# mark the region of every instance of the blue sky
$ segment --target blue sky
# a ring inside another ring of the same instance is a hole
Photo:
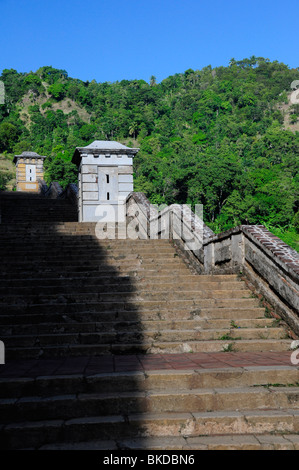
[[[213,67],[228,64],[232,57],[238,60],[255,55],[283,62],[292,67],[299,67],[298,28],[299,0],[285,2],[278,0],[209,0],[72,0],[0,0],[0,26],[2,46],[0,56],[0,70],[13,68],[20,72],[34,71],[45,65],[65,69],[71,77],[90,81],[94,79],[98,82],[142,79],[149,81],[151,75],[155,75],[158,82],[173,74],[183,72],[190,68],[197,70],[209,64]]]

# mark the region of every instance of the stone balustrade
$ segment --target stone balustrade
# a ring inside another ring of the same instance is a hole
[[[142,193],[130,193],[127,199],[128,216],[137,219],[139,234],[142,238],[150,238],[155,234],[156,238],[167,238],[167,233],[186,260],[190,264],[201,274],[230,274],[237,273],[245,277],[255,293],[260,295],[289,326],[297,335],[299,332],[299,254],[261,225],[242,225],[222,233],[216,235],[192,213],[191,216],[178,205],[169,206],[161,212],[157,212]],[[169,221],[169,227],[165,227],[165,220]]]

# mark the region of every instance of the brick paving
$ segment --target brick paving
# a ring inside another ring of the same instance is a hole
[[[37,359],[15,360],[9,361],[4,365],[0,365],[0,378],[16,378],[58,375],[67,375],[76,374],[91,375],[103,373],[161,370],[207,369],[266,366],[292,366],[290,350],[280,352],[233,352],[178,354],[128,355],[120,356],[116,355],[89,357],[79,357],[52,359]]]

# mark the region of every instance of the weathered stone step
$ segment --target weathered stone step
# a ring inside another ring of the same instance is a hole
[[[15,245],[16,251],[25,252],[27,246],[33,247],[36,242],[39,241],[38,249],[43,250],[52,246],[56,250],[60,247],[70,250],[75,246],[83,250],[93,250],[101,248],[110,252],[114,251],[119,252],[122,250],[140,250],[145,252],[149,252],[153,246],[159,250],[167,252],[175,252],[177,251],[174,245],[172,245],[171,240],[151,240],[143,239],[132,240],[128,238],[102,239],[97,237],[94,231],[90,231],[86,233],[82,232],[64,233],[58,232],[50,226],[45,228],[45,232],[39,231],[31,231],[26,228],[19,233],[15,229],[10,233],[5,234],[1,233],[1,223],[0,226],[0,236],[4,246],[11,246]],[[17,243],[21,240],[26,240],[26,245]]]
[[[26,215],[35,215],[39,225],[41,225],[44,220],[47,224],[47,219],[51,220],[51,216],[52,217],[58,213],[69,214],[75,215],[77,211],[75,209],[73,205],[60,202],[55,203],[50,205],[48,201],[40,200],[25,204],[10,204],[3,206],[1,203],[2,209],[2,214],[6,216],[3,224],[10,226],[17,220],[23,224],[34,224],[34,220],[26,220]],[[64,222],[68,222],[76,223],[75,219],[70,219]],[[61,220],[62,223],[65,221]]]
[[[118,391],[92,394],[84,393],[45,397],[34,396],[17,399],[0,399],[0,409],[1,423],[30,421],[33,416],[38,416],[40,420],[51,420],[52,418],[66,420],[91,416],[128,415],[136,413],[153,413],[157,414],[174,413],[197,413],[212,409],[214,413],[221,411],[242,409],[242,413],[248,410],[258,409],[263,411],[277,409],[288,408],[291,404],[294,411],[299,410],[299,386],[295,387],[249,387],[239,388],[197,389],[182,391],[168,389],[164,391],[159,390],[128,392]]]
[[[123,329],[126,331],[145,331],[153,329],[170,330],[225,330],[227,333],[232,331],[234,335],[241,336],[248,335],[247,331],[252,329],[257,331],[261,334],[267,335],[270,329],[272,334],[276,334],[271,331],[276,329],[277,324],[273,319],[267,318],[256,320],[239,320],[237,326],[233,327],[231,320],[174,320],[166,321],[168,320],[137,321],[139,320],[128,322],[121,321],[99,322],[91,322],[87,323],[81,322],[65,323],[62,318],[59,324],[54,322],[48,323],[48,318],[44,318],[44,323],[39,322],[28,324],[15,324],[11,323],[0,326],[0,336],[19,335],[25,335],[71,333],[78,332],[83,333],[115,331],[119,331]],[[282,328],[277,329],[284,335]]]
[[[123,439],[109,440],[94,440],[85,442],[65,443],[59,443],[42,446],[40,450],[67,450],[71,451],[76,450],[109,450],[113,451],[122,450],[157,450],[162,452],[169,449],[173,451],[182,450],[189,451],[193,450],[197,451],[210,450],[294,450],[299,450],[299,436],[296,434],[284,434],[280,435],[264,434],[256,435],[223,435],[192,437],[174,437],[170,436]],[[173,457],[167,456],[164,461],[166,462]],[[189,456],[184,456],[186,460]]]
[[[23,347],[32,347],[37,346],[41,347],[51,345],[67,345],[80,344],[84,345],[103,344],[118,344],[139,342],[143,342],[147,343],[156,341],[163,342],[183,342],[206,341],[218,340],[227,341],[254,340],[257,339],[267,340],[274,339],[286,339],[286,332],[281,328],[261,329],[247,329],[242,331],[228,330],[194,330],[190,329],[182,330],[171,330],[159,329],[159,324],[155,330],[145,330],[141,331],[137,329],[130,331],[122,330],[114,331],[108,330],[104,332],[81,332],[78,324],[77,331],[70,333],[41,334],[31,335],[5,336],[3,335],[1,339],[4,341],[6,348]]]
[[[18,295],[31,294],[29,295],[68,293],[73,293],[75,289],[80,289],[81,293],[91,292],[92,293],[96,292],[101,293],[102,291],[107,292],[107,286],[98,283],[97,279],[88,279],[84,278],[66,279],[58,278],[51,281],[46,279],[40,283],[39,279],[23,281],[18,280],[14,282],[14,287],[10,286],[10,281],[0,286],[0,295],[3,294],[9,295],[18,293]],[[185,292],[202,290],[203,291],[217,290],[218,291],[236,290],[241,291],[247,291],[245,284],[238,281],[234,282],[201,282],[199,278],[195,278],[187,283],[182,283],[178,281],[171,283],[159,283],[154,280],[140,283],[130,283],[126,277],[124,280],[120,279],[118,283],[113,284],[109,284],[109,292],[139,292],[141,293],[152,290],[156,292],[170,292],[174,290],[178,292],[186,291]]]
[[[24,276],[17,278],[11,275],[11,278],[7,278],[2,279],[1,284],[2,288],[7,288],[11,287],[11,279],[14,278],[14,286],[19,289],[20,288],[52,286],[60,285],[79,285],[96,286],[106,284],[110,286],[117,286],[121,285],[136,286],[136,288],[144,288],[148,286],[153,286],[154,288],[165,285],[170,286],[174,289],[182,288],[190,286],[191,290],[193,286],[200,287],[202,286],[211,289],[215,288],[217,289],[224,288],[232,282],[238,284],[239,288],[246,287],[244,283],[236,280],[219,281],[215,280],[205,280],[204,276],[200,276],[189,274],[182,276],[176,276],[172,283],[169,275],[162,275],[158,278],[154,275],[146,277],[142,276],[136,276],[132,273],[122,275],[111,273],[111,276],[103,276],[99,275],[101,283],[98,282],[97,273],[93,273],[89,276],[85,276],[80,273],[73,275],[67,276],[59,274],[55,278],[48,273],[47,277],[37,277],[36,273],[32,273],[29,278]]]
[[[38,448],[44,445],[59,442],[77,442],[98,439],[110,440],[122,437],[127,439],[137,436],[145,438],[149,436],[198,437],[218,434],[229,435],[240,435],[247,434],[251,435],[270,434],[278,435],[291,433],[296,435],[299,431],[299,411],[286,408],[279,410],[247,410],[243,412],[233,411],[178,413],[143,413],[130,415],[126,417],[117,415],[107,416],[97,416],[65,420],[57,420],[30,422],[14,423],[5,426],[2,433],[1,445],[3,449],[28,448]]]
[[[56,234],[50,227],[44,234],[39,232],[26,234],[22,233],[18,234],[14,233],[8,234],[7,236],[1,235],[1,224],[0,226],[0,237],[4,247],[15,246],[16,252],[26,252],[27,246],[31,249],[34,245],[39,250],[43,251],[51,247],[55,250],[62,248],[67,251],[71,251],[75,247],[84,251],[97,250],[101,249],[105,252],[114,252],[121,253],[122,251],[133,252],[139,251],[147,253],[153,252],[151,247],[155,247],[157,250],[161,250],[166,253],[177,253],[176,249],[169,240],[154,240],[152,245],[152,240],[108,239],[105,240],[97,238],[93,233],[84,234],[79,233],[71,234]],[[26,245],[20,244],[20,240],[26,240]],[[40,243],[36,246],[37,241]]]
[[[80,292],[75,293],[59,292],[60,296],[64,299],[63,301],[80,303],[85,302],[87,303],[99,301],[116,301],[121,300],[129,302],[142,301],[156,301],[181,300],[216,299],[249,299],[253,298],[251,292],[246,290],[209,290],[205,291],[201,290],[187,291],[164,291],[156,292],[153,290],[148,290],[133,292],[106,292],[100,292],[95,290],[92,292],[88,291],[84,293]],[[47,294],[30,294],[9,294],[0,296],[0,306],[12,304],[17,304],[23,301],[29,305],[38,302],[42,299],[43,303],[52,303],[57,301],[57,293]]]
[[[65,298],[57,298],[56,302],[51,304],[45,303],[33,304],[27,305],[25,301],[20,301],[20,304],[2,304],[1,314],[30,314],[42,312],[45,314],[50,313],[65,313],[86,312],[126,311],[135,313],[135,315],[149,309],[157,312],[165,310],[177,310],[177,315],[182,311],[188,311],[190,315],[197,316],[202,316],[202,309],[210,309],[214,308],[219,309],[229,308],[232,309],[257,308],[257,303],[256,299],[247,298],[241,299],[214,299],[210,298],[194,300],[141,300],[132,302],[120,301],[110,301],[105,300],[100,302],[68,303]],[[217,312],[223,319],[222,312]]]
[[[115,354],[171,354],[201,352],[216,352],[231,351],[238,352],[285,351],[290,350],[291,340],[282,339],[278,340],[264,339],[256,339],[251,340],[231,340],[227,341],[223,340],[202,341],[170,342],[160,342],[156,340],[152,343],[147,343],[143,341],[133,343],[93,344],[67,344],[29,347],[22,347],[6,348],[6,354],[7,360],[22,358],[47,358],[68,357],[93,356]]]
[[[148,263],[151,262],[160,261],[160,257],[165,261],[169,260],[179,262],[183,261],[172,251],[167,251],[164,249],[160,249],[155,252],[155,256],[151,251],[145,251],[141,253],[141,250],[136,251],[132,250],[126,252],[123,250],[117,253],[113,250],[109,251],[109,250],[104,251],[103,249],[83,250],[73,249],[69,251],[60,248],[55,250],[49,246],[49,249],[44,251],[36,250],[31,253],[27,250],[23,252],[11,252],[7,253],[7,251],[3,249],[3,254],[1,254],[2,260],[8,263],[13,261],[20,262],[33,259],[44,260],[51,260],[54,256],[56,261],[61,261],[65,260],[69,261],[81,259],[81,258],[88,259],[91,255],[93,261],[99,261],[106,262],[111,260],[115,261],[132,260],[143,260]],[[52,253],[48,253],[50,249]]]
[[[154,272],[145,273],[147,272],[137,273],[131,272],[124,274],[112,272],[113,273],[103,274],[98,271],[86,271],[71,273],[64,273],[58,272],[58,274],[43,271],[38,273],[34,272],[29,273],[28,275],[24,273],[10,273],[9,280],[6,274],[1,280],[1,284],[10,284],[12,279],[21,286],[23,282],[30,282],[31,284],[39,282],[46,283],[52,283],[53,279],[59,282],[64,282],[64,280],[87,280],[93,282],[93,283],[100,279],[101,283],[112,284],[125,281],[129,282],[133,280],[139,283],[160,283],[164,282],[169,283],[173,280],[174,283],[194,281],[199,282],[218,282],[218,277],[212,275],[209,280],[206,276],[187,273],[181,276],[177,274],[174,279],[169,273],[160,273],[158,277]],[[237,277],[236,276],[232,278],[227,278],[228,283],[230,279],[236,281]],[[227,282],[224,278],[224,280],[219,279],[222,282]]]
[[[53,199],[50,201],[46,199],[37,199],[39,200],[23,201],[5,201],[5,204],[1,204],[3,212],[10,214],[11,218],[17,217],[21,216],[23,212],[35,214],[38,210],[44,213],[40,215],[48,216],[57,211],[64,211],[71,210],[75,213],[76,211],[74,205],[65,200]],[[34,221],[26,221],[26,219],[23,219],[22,223],[26,224],[30,223],[34,224]],[[5,224],[9,225],[11,222],[6,220]],[[37,223],[40,224],[40,219],[37,219]],[[75,221],[69,221],[75,223]]]
[[[85,305],[84,310],[75,312],[71,308],[69,312],[61,311],[57,308],[45,314],[41,306],[36,314],[30,310],[28,312],[21,308],[14,314],[3,309],[0,312],[1,325],[13,324],[23,324],[51,322],[59,322],[62,324],[76,322],[100,322],[123,321],[136,322],[166,320],[175,320],[179,318],[182,320],[193,320],[206,322],[212,320],[229,320],[233,319],[238,324],[240,320],[254,320],[258,324],[265,319],[265,308],[234,308],[204,308],[192,310],[180,309],[171,309],[147,310],[145,309],[136,311],[122,310],[108,311],[110,310],[93,312],[87,310]]]
[[[156,354],[171,353],[171,354],[187,352],[215,352],[230,351],[239,352],[278,351],[285,351],[290,350],[291,340],[289,339],[254,339],[250,340],[224,340],[188,341],[183,343],[179,342],[162,342],[156,341],[153,345],[146,349],[147,353]],[[143,344],[143,348],[147,345]]]
[[[104,275],[108,275],[112,273],[119,274],[134,273],[135,276],[140,275],[145,277],[162,275],[169,273],[170,267],[162,264],[148,267],[144,267],[143,265],[131,265],[123,266],[121,263],[109,266],[107,265],[91,265],[87,262],[82,262],[82,264],[72,265],[65,264],[63,265],[59,264],[45,263],[42,264],[37,262],[23,267],[16,265],[7,266],[2,266],[2,271],[0,278],[9,276],[14,279],[17,276],[29,276],[34,270],[42,276],[44,276],[44,270],[51,274],[56,273],[59,275],[63,275],[72,276],[76,273],[98,273]],[[176,267],[171,266],[171,272],[175,275],[179,275],[183,276],[188,273],[188,269],[186,265],[174,266]]]
[[[101,269],[103,271],[108,270],[113,267],[123,269],[136,268],[136,270],[143,269],[147,269],[179,270],[183,270],[187,272],[188,269],[182,260],[160,257],[155,260],[135,259],[114,259],[111,257],[104,261],[100,259],[93,259],[91,269],[93,270],[97,270]],[[75,257],[72,259],[61,257],[61,259],[50,260],[48,255],[48,258],[41,259],[37,258],[33,258],[26,260],[12,260],[8,262],[4,260],[1,266],[3,270],[12,271],[27,271],[34,268],[41,270],[46,267],[57,268],[62,267],[64,271],[67,267],[67,270],[80,268],[83,266],[89,266],[90,262],[89,257],[79,258]]]
[[[27,231],[19,233],[5,235],[0,233],[2,243],[8,245],[12,245],[19,242],[21,238],[27,244],[22,246],[32,245],[40,240],[42,246],[51,246],[59,244],[59,246],[63,246],[64,242],[69,245],[74,246],[78,243],[78,246],[92,246],[94,247],[98,245],[111,250],[115,249],[119,250],[122,248],[128,249],[133,248],[136,250],[141,248],[160,247],[171,247],[174,252],[175,250],[169,239],[165,240],[159,239],[155,240],[139,239],[134,240],[129,238],[121,239],[103,239],[99,238],[93,233],[86,233],[75,232],[66,233],[56,232],[52,226],[45,226],[44,232],[35,230],[31,233]]]
[[[33,219],[39,219],[39,224],[44,224],[48,225],[52,220],[53,222],[60,221],[67,221],[72,222],[76,220],[77,216],[76,211],[72,210],[72,207],[64,207],[66,206],[57,207],[51,211],[47,211],[47,207],[40,206],[33,208],[26,207],[22,207],[22,211],[19,213],[11,214],[16,208],[11,207],[10,209],[2,212],[2,217],[5,224],[11,224],[26,223],[26,218]]]
[[[6,223],[17,225],[24,222],[24,220],[29,219],[34,219],[39,218],[39,222],[48,225],[52,221],[54,224],[58,221],[72,221],[77,219],[77,214],[67,209],[63,211],[55,211],[48,215],[44,216],[39,212],[45,211],[42,208],[38,211],[24,212],[19,216],[11,217],[10,212],[5,212],[7,213],[2,212],[2,220]]]
[[[132,247],[124,248],[121,250],[108,249],[101,245],[97,246],[91,245],[85,248],[75,244],[66,247],[60,244],[56,245],[52,244],[47,247],[38,242],[39,246],[37,248],[33,242],[32,246],[26,246],[26,250],[8,251],[11,247],[1,247],[0,253],[4,261],[9,262],[15,259],[19,262],[23,260],[32,258],[37,259],[52,259],[50,255],[49,250],[55,255],[55,260],[59,261],[64,258],[71,261],[75,259],[87,258],[92,255],[95,259],[105,261],[103,260],[116,259],[145,259],[145,261],[150,261],[159,260],[161,256],[166,259],[174,259],[178,261],[182,261],[181,257],[170,247],[157,247],[154,253],[149,248],[137,249]]]
[[[159,390],[165,392],[169,389],[184,392],[195,389],[223,389],[250,387],[263,386],[268,388],[271,384],[290,387],[290,384],[299,385],[299,368],[292,366],[251,366],[245,367],[187,370],[175,370],[171,369],[155,370],[124,372],[102,373],[91,375],[74,374],[31,377],[7,378],[0,378],[0,398],[9,399],[32,396],[45,397],[77,393],[103,393],[103,389],[108,393],[118,391],[122,392]]]

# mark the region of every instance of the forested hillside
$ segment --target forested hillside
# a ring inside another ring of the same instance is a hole
[[[0,80],[5,83],[6,99],[5,105],[0,105],[0,151],[8,156],[31,150],[47,156],[47,180],[59,180],[63,185],[76,180],[76,172],[70,160],[76,146],[84,146],[95,140],[117,140],[127,145],[140,147],[140,151],[134,161],[135,191],[144,191],[152,203],[203,203],[205,222],[214,230],[221,231],[242,223],[256,224],[263,223],[294,247],[298,238],[295,232],[299,227],[298,199],[299,183],[299,104],[290,104],[291,83],[299,78],[299,68],[291,69],[285,64],[262,58],[253,57],[240,61],[231,60],[229,65],[215,68],[208,66],[200,70],[189,70],[169,77],[158,84],[153,76],[148,83],[143,80],[124,80],[112,83],[85,82],[69,77],[66,71],[44,66],[35,72],[19,73],[14,70],[3,70]],[[4,187],[6,179],[1,176],[0,186]]]

